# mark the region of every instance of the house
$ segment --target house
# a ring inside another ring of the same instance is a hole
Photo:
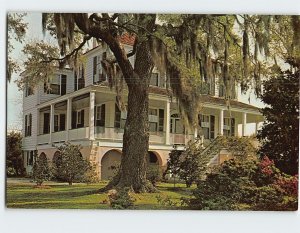
[[[110,51],[99,45],[84,54],[84,63],[80,65],[76,71],[69,69],[57,70],[47,83],[41,83],[34,89],[25,86],[23,100],[23,141],[24,161],[27,172],[31,172],[34,160],[34,153],[36,149],[39,155],[44,153],[50,161],[58,153],[56,147],[67,141],[82,146],[81,155],[94,163],[100,179],[108,179],[115,173],[115,168],[120,162],[122,154],[122,146],[123,130],[126,119],[126,112],[120,110],[116,103],[116,92],[108,87],[106,77],[103,72],[100,61]],[[166,90],[166,79],[157,72],[153,71],[150,84],[149,106],[150,138],[149,155],[148,160],[149,164],[155,164],[165,168],[169,153],[174,147],[183,150],[186,143],[201,134],[207,144],[219,135],[238,135],[238,125],[242,125],[242,135],[244,137],[247,123],[256,123],[256,125],[263,120],[258,108],[240,102],[236,99],[230,102],[231,111],[228,110],[224,96],[224,89],[217,78],[206,85],[202,96],[203,110],[199,116],[200,122],[200,130],[184,129],[179,113],[176,101],[170,99]],[[133,43],[132,38],[126,36],[120,38],[120,42],[124,44],[125,49],[130,50]],[[232,95],[236,97],[237,87],[233,87]],[[130,57],[132,63],[135,57]]]

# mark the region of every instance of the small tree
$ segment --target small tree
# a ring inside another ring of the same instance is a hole
[[[167,168],[164,174],[165,177],[167,173],[168,173],[172,175],[174,183],[174,187],[175,189],[176,180],[176,176],[178,176],[180,171],[180,167],[181,161],[180,162],[181,155],[183,151],[176,150],[172,150],[169,154],[169,157],[167,161]]]
[[[35,158],[36,158],[34,163],[32,175],[34,181],[36,182],[37,186],[41,186],[43,182],[51,179],[51,170],[48,164],[48,161],[46,156],[43,152],[40,156],[36,156],[37,151],[36,153],[35,151]]]
[[[81,181],[86,173],[90,167],[90,165],[89,161],[85,160],[82,156],[80,151],[81,147],[80,145],[74,145],[68,142],[61,145],[63,146],[58,147],[59,155],[54,159],[53,163],[54,173],[57,178],[63,181],[64,181],[68,182],[70,186],[75,181]]]
[[[22,136],[20,132],[12,131],[7,136],[7,146],[6,163],[7,175],[17,175],[15,176],[23,175],[25,171],[24,166],[24,162],[22,156],[21,143],[22,145]]]

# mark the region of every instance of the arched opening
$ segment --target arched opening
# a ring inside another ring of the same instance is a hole
[[[159,163],[158,156],[152,151],[148,151],[148,158],[147,162],[151,165],[159,165]]]
[[[41,159],[45,159],[46,161],[47,157],[46,154],[43,152],[39,155],[40,160]]]
[[[170,133],[177,134],[183,134],[184,132],[184,127],[182,123],[182,121],[179,115],[180,114],[173,114],[171,115],[170,124]]]
[[[52,161],[52,162],[56,167],[60,166],[62,160],[61,153],[58,151],[57,150],[54,154]]]
[[[116,150],[111,150],[107,152],[106,152],[102,158],[101,161],[101,180],[107,180],[111,179],[115,176],[118,171],[121,161],[122,154],[120,151]]]

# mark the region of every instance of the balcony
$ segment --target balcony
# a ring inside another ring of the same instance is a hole
[[[64,142],[66,139],[66,131],[58,131],[60,132],[56,132],[52,133],[51,138],[52,138],[52,142]]]
[[[109,127],[95,127],[95,140],[113,141],[122,142],[123,138],[124,129]],[[83,127],[85,128],[71,129],[69,131],[69,139],[67,140],[73,141],[84,140],[89,139],[89,127]],[[194,138],[194,135],[174,134],[170,133],[170,144],[183,145]],[[166,136],[165,132],[150,132],[149,141],[150,144],[165,144],[166,140]],[[58,132],[53,132],[51,135],[51,143],[65,142],[66,138],[67,131],[60,131]],[[48,144],[50,140],[50,134],[41,134],[43,135],[38,135],[37,139],[39,145]]]
[[[37,141],[38,145],[47,144],[49,143],[50,138],[50,134],[41,134],[43,135],[38,135],[37,137]]]
[[[88,139],[89,137],[89,127],[85,127],[81,128],[73,129],[69,130],[69,138],[70,142],[72,140],[77,140]]]
[[[179,145],[184,145],[194,138],[194,135],[190,134],[191,135],[177,134],[173,133],[173,135],[171,132],[170,137],[170,144]]]
[[[122,129],[110,127],[95,127],[95,139],[109,140],[112,141],[120,141],[124,138],[123,137],[124,130]]]

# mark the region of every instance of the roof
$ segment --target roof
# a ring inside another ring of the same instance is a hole
[[[200,97],[200,101],[204,103],[214,104],[222,106],[227,106],[226,101],[224,98],[207,95],[203,95]],[[259,108],[252,105],[243,103],[236,100],[230,100],[230,106],[233,107],[247,109],[256,110],[254,111],[259,111]],[[149,92],[151,93],[163,95],[170,95],[172,92],[164,88],[154,87],[155,86],[150,86],[149,88]]]
[[[132,34],[131,36],[129,33],[124,33],[124,34],[118,37],[119,40],[122,44],[127,45],[133,46],[135,41],[136,36]],[[84,55],[100,47],[102,45],[99,45],[89,50],[82,54]]]

